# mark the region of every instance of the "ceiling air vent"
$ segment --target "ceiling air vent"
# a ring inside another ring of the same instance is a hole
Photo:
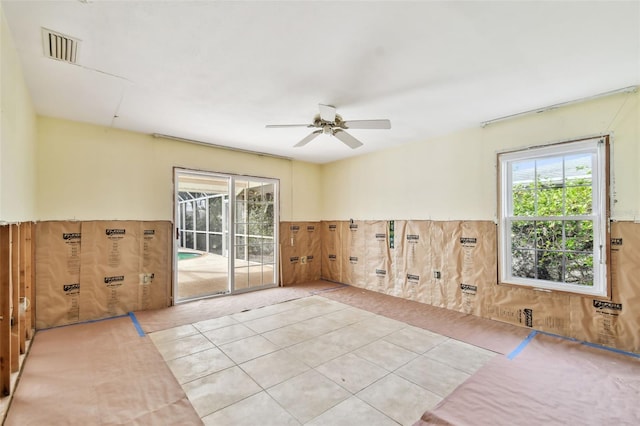
[[[42,27],[42,32],[44,53],[47,57],[69,63],[76,64],[78,51],[80,40],[71,37]]]

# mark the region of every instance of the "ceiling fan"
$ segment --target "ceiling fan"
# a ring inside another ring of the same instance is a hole
[[[295,124],[273,125],[266,125],[266,128],[279,128],[298,127],[317,128],[317,129],[297,143],[294,147],[301,147],[307,144],[321,134],[334,136],[351,148],[354,149],[364,144],[344,130],[349,129],[391,129],[391,122],[387,119],[363,120],[358,120],[344,121],[340,115],[336,114],[336,110],[335,106],[319,104],[319,114],[317,114],[311,124]]]

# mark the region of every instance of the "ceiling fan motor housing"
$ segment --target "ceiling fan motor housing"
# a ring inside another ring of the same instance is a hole
[[[334,121],[330,121],[322,119],[319,114],[314,117],[313,126],[316,127],[321,128],[326,126],[328,125],[332,127],[338,127],[345,128],[344,123],[342,117],[336,114]]]
[[[334,136],[351,148],[354,149],[362,145],[360,141],[344,130],[353,128],[358,129],[390,129],[391,125],[390,121],[386,119],[368,120],[358,120],[345,122],[340,115],[336,114],[336,107],[329,105],[319,104],[320,114],[315,115],[314,119],[312,124],[296,124],[274,125],[268,125],[265,127],[304,127],[317,129],[297,143],[294,147],[301,147],[307,144],[321,134]]]

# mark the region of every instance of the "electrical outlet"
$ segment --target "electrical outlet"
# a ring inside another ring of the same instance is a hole
[[[152,282],[154,277],[154,274],[152,273],[142,273],[144,274],[140,274],[140,284],[148,284]]]

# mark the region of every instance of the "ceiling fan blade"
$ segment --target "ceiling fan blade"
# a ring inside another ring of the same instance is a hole
[[[338,129],[337,129],[333,132],[334,136],[340,140],[348,146],[353,149],[355,149],[363,145],[363,143],[358,140],[354,137],[348,133],[342,130]]]
[[[335,122],[336,116],[336,109],[334,106],[328,105],[319,104],[320,116],[321,119],[327,122],[331,122],[331,123]]]
[[[284,124],[282,125],[267,125],[264,127],[269,128],[280,128],[299,127],[306,127],[310,128],[311,127],[315,127],[311,124]]]
[[[390,129],[391,125],[390,120],[386,119],[377,119],[375,120],[352,120],[343,122],[345,128],[350,129]]]
[[[307,136],[299,142],[298,143],[293,146],[295,147],[301,147],[307,144],[318,136],[322,133],[322,130],[316,130]]]

